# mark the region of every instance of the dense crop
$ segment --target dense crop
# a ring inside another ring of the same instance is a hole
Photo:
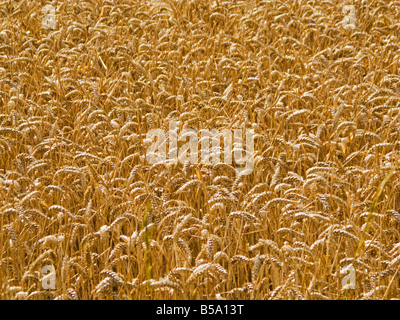
[[[45,1],[17,0],[0,2],[0,299],[390,299],[400,297],[400,174],[394,167],[400,158],[400,2],[393,0],[343,2],[312,0],[250,1],[195,0],[181,1],[75,0],[54,2],[56,24],[54,29],[43,29]],[[148,164],[146,133],[155,127],[167,131],[170,120],[178,120],[179,127],[201,129],[254,128],[254,171],[248,175],[239,175],[232,164]],[[344,4],[355,5],[355,29],[343,28]],[[55,267],[55,289],[43,289],[44,266]],[[342,289],[345,268],[354,266],[356,289]]]

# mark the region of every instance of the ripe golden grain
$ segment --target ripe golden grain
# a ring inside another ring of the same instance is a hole
[[[5,1],[0,36],[0,242],[3,251],[0,261],[0,299],[393,299],[399,296],[400,231],[399,172],[395,171],[375,204],[373,199],[381,183],[400,158],[399,108],[400,104],[399,2],[373,0],[355,3],[357,29],[343,29],[342,1],[275,0],[233,1],[192,0],[134,1],[124,0],[102,3],[96,0],[64,2],[56,9],[57,30],[41,28],[41,18],[25,18],[37,9],[36,1]],[[149,129],[160,128],[167,132],[170,120],[178,120],[179,128],[212,129],[254,128],[255,169],[251,175],[238,174],[233,164],[148,164],[144,140]],[[356,289],[342,292],[340,270],[352,263],[357,273]],[[42,289],[43,266],[52,264],[56,271],[56,290]]]

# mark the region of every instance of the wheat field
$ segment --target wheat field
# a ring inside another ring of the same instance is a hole
[[[183,0],[89,0],[54,1],[8,0],[0,4],[0,299],[227,299],[309,299],[395,299],[400,297],[400,174],[397,168],[400,152],[400,1],[278,0],[263,1]],[[254,129],[254,171],[248,175],[238,174],[233,164],[199,164],[161,163],[150,165],[146,159],[146,133],[155,128],[167,130],[170,119],[176,119],[180,128]],[[42,27],[46,13],[41,9],[50,4],[55,8],[55,28]],[[355,28],[345,28],[342,22],[347,17],[343,5],[355,6]],[[46,288],[45,266],[53,269],[54,288]],[[343,287],[343,278],[355,275],[354,288]]]

